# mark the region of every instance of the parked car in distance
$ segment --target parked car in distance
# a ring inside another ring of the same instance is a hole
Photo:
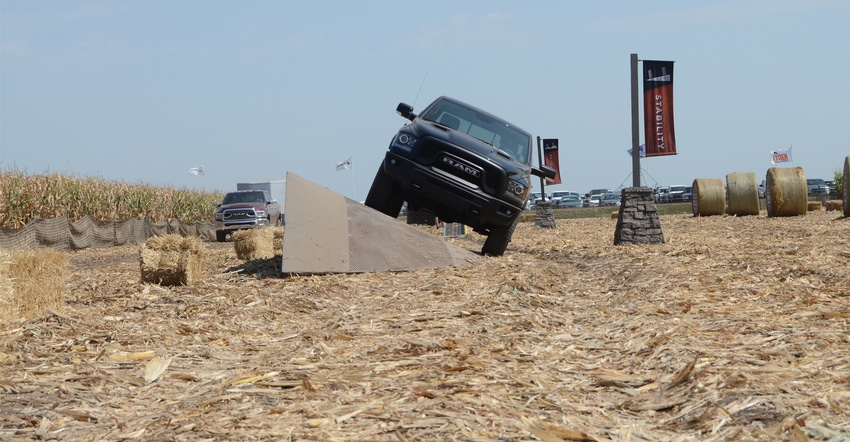
[[[621,206],[621,195],[618,193],[602,193],[598,206]]]
[[[539,192],[531,192],[526,203],[526,210],[532,210],[536,208],[537,203],[543,200],[543,193]],[[547,195],[545,200],[549,201],[551,198]]]
[[[823,179],[815,178],[817,179],[807,179],[807,183],[808,191],[809,196],[822,196],[829,195],[831,191],[830,187],[826,183]]]
[[[588,197],[599,194],[609,193],[614,192],[610,189],[603,189],[599,188],[601,189],[594,189],[587,193],[586,196]]]
[[[758,197],[761,199],[765,199],[766,195],[765,197],[766,187],[765,180],[762,180],[760,184],[758,186]]]
[[[693,193],[692,186],[687,186],[684,193],[683,192],[683,197],[684,201],[689,202],[693,201]]]
[[[660,203],[665,202],[666,195],[669,191],[669,187],[665,186],[658,186],[654,188],[653,193],[656,203]]]
[[[590,200],[592,196],[597,195],[601,195],[601,194],[613,192],[612,190],[608,189],[603,189],[594,189],[585,194],[582,198],[584,203],[584,207],[594,206],[596,204],[591,204]]]
[[[559,206],[559,202],[561,198],[565,196],[572,195],[578,196],[578,192],[566,191],[559,190],[552,192],[550,201],[553,207]]]
[[[673,185],[668,187],[668,192],[663,196],[664,202],[673,203],[686,201],[685,196],[686,191],[688,191],[688,186],[684,185]]]
[[[589,197],[587,207],[598,207],[600,204],[603,194],[596,194]]]
[[[559,198],[558,203],[556,207],[565,208],[579,208],[583,207],[583,203],[580,197],[576,195],[567,195]]]

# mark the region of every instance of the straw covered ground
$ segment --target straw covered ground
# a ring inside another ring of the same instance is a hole
[[[284,277],[274,274],[280,259],[239,261],[231,244],[207,243],[204,279],[192,287],[164,287],[140,283],[138,246],[70,253],[65,307],[35,320],[0,326],[0,438],[51,440],[484,440],[488,441],[641,440],[850,440],[850,220],[825,211],[790,218],[661,216],[667,244],[612,247],[616,219],[558,220],[555,230],[535,230],[532,223],[521,223],[506,254],[471,267],[408,272]],[[472,234],[453,243],[478,251],[484,238]]]

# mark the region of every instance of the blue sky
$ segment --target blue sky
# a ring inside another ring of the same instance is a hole
[[[560,138],[562,185],[546,189],[585,191],[631,185],[630,53],[643,59],[675,60],[674,109],[678,155],[643,160],[643,181],[649,185],[690,184],[694,178],[723,178],[730,172],[755,172],[761,181],[771,166],[769,151],[793,147],[793,166],[803,167],[808,178],[831,178],[850,151],[850,2],[842,0],[622,1],[361,1],[60,1],[1,0],[0,17],[0,169],[16,168],[33,174],[51,172],[162,186],[227,191],[238,182],[285,178],[287,170],[355,200],[363,200],[391,138],[405,120],[393,112],[400,101],[421,109],[439,95],[449,95],[490,111],[543,138]],[[352,157],[353,169],[336,172],[334,163]],[[187,169],[205,164],[207,176],[190,176]]]

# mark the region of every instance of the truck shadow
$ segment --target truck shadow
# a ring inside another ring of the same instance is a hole
[[[282,272],[282,256],[277,255],[272,258],[250,260],[236,266],[226,269],[225,273],[231,273],[254,276],[258,279],[273,278],[284,278],[285,276]]]

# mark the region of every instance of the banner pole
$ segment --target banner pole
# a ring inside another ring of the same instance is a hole
[[[538,157],[539,167],[543,167],[543,158],[541,144],[541,138],[539,135],[537,138]],[[545,184],[545,179],[542,177],[540,177],[541,189],[541,197],[543,201],[546,201]]]
[[[639,137],[639,128],[638,77],[638,56],[635,52],[630,55],[631,73],[631,91],[632,135],[632,167],[633,187],[640,187],[641,179]]]

